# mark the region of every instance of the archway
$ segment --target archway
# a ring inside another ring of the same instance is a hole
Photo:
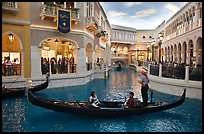
[[[11,76],[22,75],[23,69],[23,50],[22,52],[23,47],[22,43],[18,36],[14,33],[9,31],[3,34],[2,35],[2,76]]]
[[[77,44],[74,42],[68,39],[64,38],[60,38],[52,37],[53,38],[45,39],[43,40],[40,45],[41,49],[41,68],[42,74],[46,74],[49,71],[53,74],[59,73],[57,74],[68,73],[76,73],[76,61],[77,57],[76,52]],[[50,69],[51,66],[51,71]]]
[[[126,63],[125,62],[121,60],[117,60],[115,63],[115,64],[117,67],[119,63],[120,63],[122,67],[126,66]]]
[[[190,58],[190,64],[193,64],[194,59],[193,54],[193,41],[191,39],[188,44],[189,48]]]
[[[89,42],[86,47],[86,63],[87,71],[92,70],[92,64],[93,60],[92,62],[93,58],[93,51],[92,46]]]
[[[198,64],[201,65],[202,65],[202,39],[200,36],[197,40],[196,44],[198,52]]]
[[[98,45],[95,45],[95,61],[96,63],[99,62],[99,49]]]

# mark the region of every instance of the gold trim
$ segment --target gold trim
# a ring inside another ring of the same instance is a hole
[[[56,12],[57,10],[57,30],[58,28],[58,6]]]

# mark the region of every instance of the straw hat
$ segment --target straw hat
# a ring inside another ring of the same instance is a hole
[[[147,73],[147,70],[144,68],[142,68],[142,73]]]

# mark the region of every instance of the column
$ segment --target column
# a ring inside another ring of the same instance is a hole
[[[185,63],[184,58],[185,51],[184,50],[184,46],[182,44],[181,49],[181,63]]]
[[[198,23],[200,15],[200,10],[198,6],[198,1],[196,6],[195,13],[195,28],[199,27],[198,26]]]
[[[176,52],[175,54],[175,48],[173,48],[172,54],[173,58],[172,61],[175,62],[175,56]]]
[[[150,64],[148,64],[148,74],[150,74]]]
[[[131,64],[131,55],[132,54],[128,53],[128,64]],[[133,64],[134,64],[134,63],[133,62]]]
[[[51,70],[51,60],[49,58],[49,77],[51,78],[52,73]]]
[[[97,58],[101,57],[101,48],[99,43],[98,48],[98,57]]]
[[[188,43],[187,48],[187,54],[186,63],[189,64],[190,64],[190,48],[188,47],[190,47]]]
[[[185,69],[185,81],[188,82],[189,80],[189,66],[186,66]]]
[[[166,60],[166,48],[164,46],[164,63]]]
[[[167,49],[166,54],[166,59],[168,63],[169,61],[169,57],[168,50],[168,46],[167,48],[166,51]]]
[[[159,67],[159,77],[162,77],[162,64],[160,62]]]
[[[170,59],[169,57],[170,61],[171,63],[172,61],[172,49],[170,45]]]
[[[199,44],[194,43],[193,47],[194,45],[193,50],[193,57],[195,57],[195,61],[193,61],[193,64],[197,65],[199,61],[198,62],[199,58],[198,48],[197,45]]]
[[[85,63],[86,59],[86,52],[85,48],[77,48],[76,52],[77,58],[77,72],[76,70],[77,74],[84,74],[82,73],[87,72],[86,67],[86,61]]]
[[[92,49],[92,70],[94,70],[95,58],[95,53]]]
[[[180,56],[179,45],[177,48],[177,63],[181,63],[180,60]]]
[[[32,64],[31,69],[31,78],[37,78],[42,77],[41,66],[41,57],[40,48],[37,46],[35,46],[31,45],[31,51],[32,49],[31,53],[31,57],[30,55],[31,59],[30,62],[31,60],[31,66]]]

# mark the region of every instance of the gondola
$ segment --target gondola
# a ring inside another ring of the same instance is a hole
[[[134,107],[135,108],[125,108],[120,106],[125,102],[105,101],[101,101],[102,106],[98,108],[92,107],[90,107],[88,102],[84,101],[69,101],[53,100],[42,98],[35,95],[32,91],[28,91],[28,98],[29,102],[36,106],[60,112],[68,113],[85,115],[96,116],[100,117],[101,116],[105,117],[124,116],[134,115],[141,114],[156,112],[165,110],[176,107],[180,105],[184,102],[186,94],[186,89],[184,89],[184,91],[182,95],[175,100],[173,101],[148,102],[147,106],[143,106],[139,105]]]
[[[116,67],[116,70],[120,71],[121,69],[122,71],[122,68],[120,64]]]
[[[19,87],[17,88],[2,88],[2,98],[4,99],[8,98],[21,96],[24,95],[27,88],[28,87]],[[50,77],[46,76],[46,81],[43,83],[39,85],[33,86],[31,86],[29,90],[33,92],[36,92],[47,88],[49,83],[49,78]]]

